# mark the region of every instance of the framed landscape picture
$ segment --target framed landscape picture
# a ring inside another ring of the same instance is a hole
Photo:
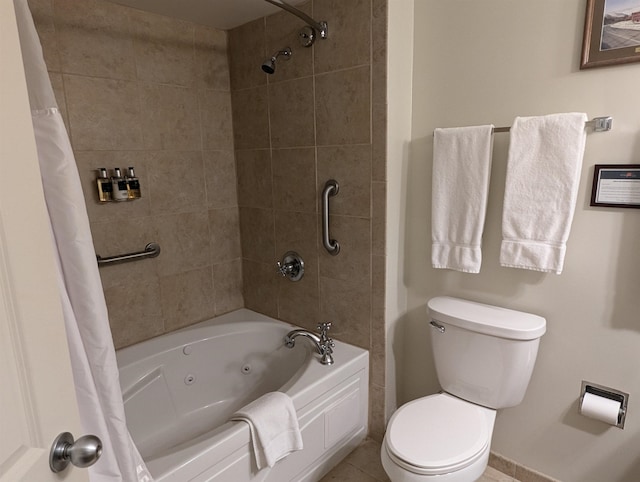
[[[640,61],[640,0],[588,0],[586,13],[581,64],[580,69],[620,64]]]

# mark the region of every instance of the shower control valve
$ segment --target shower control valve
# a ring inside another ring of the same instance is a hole
[[[291,251],[285,253],[281,261],[276,262],[278,268],[277,272],[291,281],[298,281],[304,276],[304,262],[298,253]]]

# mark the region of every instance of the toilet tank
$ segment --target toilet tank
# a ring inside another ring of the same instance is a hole
[[[536,315],[451,297],[434,297],[427,303],[431,326],[431,341],[438,379],[443,390],[458,397],[480,405],[496,409],[518,405],[524,397],[535,364],[540,338],[546,331],[546,319]]]

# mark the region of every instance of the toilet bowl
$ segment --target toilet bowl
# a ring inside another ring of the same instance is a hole
[[[490,449],[490,445],[496,411],[470,403],[448,394],[442,393],[421,398],[405,404],[393,414],[382,444],[381,455],[383,467],[393,482],[416,482],[434,480],[445,482],[467,482],[475,480],[481,476],[487,465]]]
[[[392,482],[473,482],[480,478],[487,467],[495,418],[497,409],[518,405],[522,401],[531,376],[537,353],[540,338],[546,330],[546,320],[540,316],[449,297],[437,297],[429,301],[428,310],[432,329],[431,340],[437,375],[444,392],[411,401],[399,408],[389,420],[381,449],[381,459],[383,467]]]

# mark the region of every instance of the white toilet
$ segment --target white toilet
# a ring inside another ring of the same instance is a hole
[[[394,413],[388,424],[381,451],[382,464],[392,482],[471,482],[480,478],[487,466],[496,410],[517,405],[522,401],[534,367],[540,338],[546,331],[546,320],[540,316],[450,297],[435,297],[428,302],[428,311],[430,318],[432,347],[438,379],[443,392],[406,403]]]

